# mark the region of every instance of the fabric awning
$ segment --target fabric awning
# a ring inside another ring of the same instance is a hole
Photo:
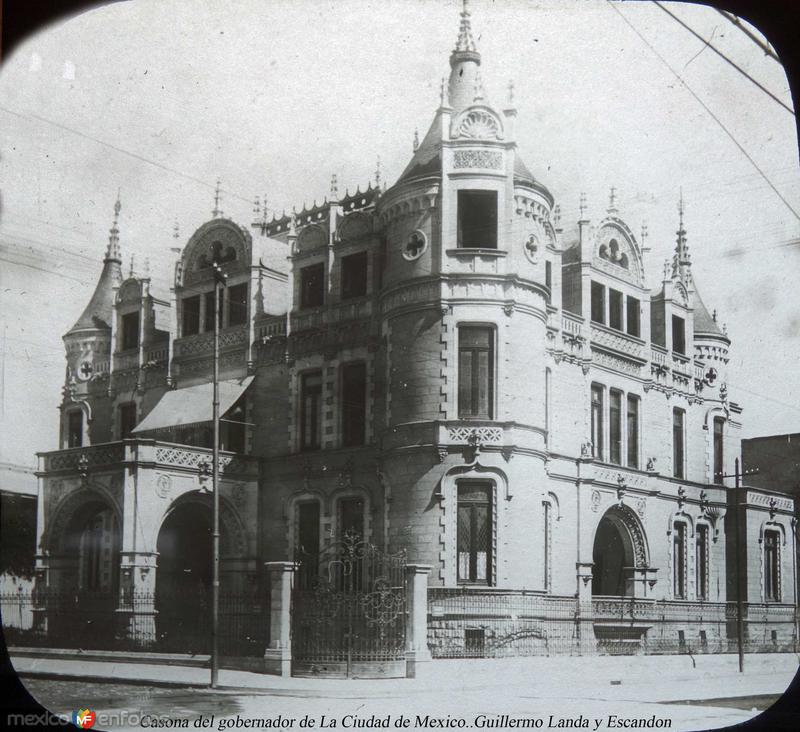
[[[166,392],[152,410],[131,432],[137,434],[145,432],[212,421],[213,383],[204,383],[197,385]],[[248,376],[242,379],[219,381],[220,417],[230,409],[252,382],[254,376]]]

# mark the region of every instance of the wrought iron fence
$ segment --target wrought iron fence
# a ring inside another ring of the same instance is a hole
[[[622,597],[594,597],[591,602],[580,603],[573,597],[559,597],[532,592],[473,588],[430,588],[428,598],[428,644],[434,657],[483,657],[582,654],[612,655],[734,653],[737,649],[737,603],[662,601]],[[748,603],[743,606],[744,652],[780,652],[796,650],[798,646],[796,608],[790,605]]]
[[[0,613],[7,645],[67,648],[90,650],[147,650],[159,652],[207,654],[211,647],[210,594],[188,592],[182,587],[155,593],[135,593],[119,595],[115,593],[50,591],[5,593],[0,595]],[[233,657],[262,656],[268,643],[270,619],[269,593],[259,588],[241,592],[221,592],[219,608],[219,655]]]

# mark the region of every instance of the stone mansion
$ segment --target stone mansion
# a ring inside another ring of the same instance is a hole
[[[517,590],[587,601],[610,598],[671,604],[702,615],[704,605],[742,599],[754,607],[786,609],[773,638],[792,639],[795,590],[793,500],[775,490],[733,487],[742,413],[728,387],[731,341],[702,300],[692,270],[688,234],[679,215],[672,262],[645,270],[645,246],[617,209],[613,190],[606,214],[591,221],[582,197],[578,221],[562,221],[556,196],[522,161],[516,144],[514,99],[498,105],[481,83],[481,58],[465,9],[434,118],[397,181],[341,194],[334,176],[326,201],[280,217],[257,214],[249,224],[215,214],[180,246],[170,292],[158,292],[148,276],[122,274],[122,249],[135,250],[114,220],[96,291],[65,338],[66,366],[59,448],[39,455],[36,586],[59,591],[105,593],[124,611],[126,593],[153,594],[157,606],[210,584],[210,464],[215,262],[227,275],[220,312],[222,588],[234,591],[263,583],[263,563],[317,553],[347,532],[430,567],[429,588]]]

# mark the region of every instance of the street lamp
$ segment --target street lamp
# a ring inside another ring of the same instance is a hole
[[[212,263],[214,282],[213,374],[212,418],[213,422],[212,467],[212,524],[212,642],[210,663],[211,671],[210,688],[217,688],[219,668],[219,654],[218,643],[220,574],[219,569],[220,554],[219,493],[219,451],[220,433],[219,396],[219,342],[220,300],[221,290],[228,276],[222,271],[219,261],[215,259]]]

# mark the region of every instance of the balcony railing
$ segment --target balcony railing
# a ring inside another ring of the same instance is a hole
[[[175,340],[175,355],[181,358],[210,353],[213,348],[214,332],[205,332],[185,337]],[[247,344],[248,329],[247,325],[240,325],[221,330],[219,334],[219,343],[220,349],[230,348]]]
[[[139,364],[138,358],[139,356],[138,349],[128,349],[128,350],[117,352],[114,356],[114,367],[116,371],[121,371],[138,368]]]
[[[644,342],[640,339],[623,332],[592,323],[590,327],[591,331],[591,341],[599,345],[642,361],[645,361]]]

